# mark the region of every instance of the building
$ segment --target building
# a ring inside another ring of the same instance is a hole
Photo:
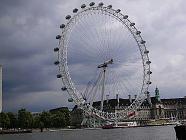
[[[2,66],[0,64],[0,114],[2,111]]]
[[[50,113],[54,113],[59,111],[60,112],[68,111],[67,112],[69,111],[68,107],[58,107],[60,108],[50,109],[49,111]]]
[[[162,99],[160,99],[160,95],[159,90],[156,86],[155,92],[155,96],[154,97],[150,97],[149,93],[147,96],[147,98],[138,109],[134,118],[132,119],[139,120],[143,120],[162,119],[172,120],[175,119],[182,120],[186,119],[186,97],[180,98]],[[118,97],[115,98],[117,99],[112,99],[105,101],[104,102],[104,106],[103,110],[107,112],[113,112],[117,111],[118,112],[122,111],[128,107],[134,100],[135,99],[131,99],[131,97],[129,94],[129,99],[118,99]],[[96,102],[94,102],[93,105],[95,108],[100,109],[100,101]]]
[[[160,93],[158,88],[156,86],[154,97],[150,97],[150,94],[147,95],[147,99],[143,102],[136,112],[134,117],[131,117],[127,120],[134,120],[138,122],[143,125],[144,124],[149,121],[154,120],[180,120],[186,120],[186,96],[182,98],[178,98],[162,99],[160,97]],[[135,100],[136,96],[132,99],[130,95],[128,99],[123,99],[118,97],[118,95],[117,94],[116,99],[108,99],[104,101],[103,111],[108,112],[118,112],[123,111]],[[83,111],[82,111],[76,107],[72,110],[71,114],[72,118],[73,118],[77,121],[74,123],[80,124],[80,123],[83,119]],[[101,101],[98,101],[93,103],[93,107],[100,109]]]

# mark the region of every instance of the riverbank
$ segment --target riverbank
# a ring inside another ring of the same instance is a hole
[[[13,134],[26,133],[32,133],[32,129],[20,129],[22,130],[16,129],[10,129],[6,130],[0,130],[0,134]]]

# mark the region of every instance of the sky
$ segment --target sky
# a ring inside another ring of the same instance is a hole
[[[22,0],[0,0],[0,63],[3,67],[3,111],[16,111],[21,108],[26,108],[31,111],[42,111],[63,106],[67,106],[72,108],[74,104],[67,101],[69,97],[66,92],[60,91],[61,83],[56,77],[57,69],[52,63],[57,59],[53,50],[57,45],[59,43],[56,41],[55,36],[60,33],[59,26],[60,24],[65,22],[65,16],[72,13],[72,9],[80,7],[82,3],[88,4],[92,1],[86,0],[34,0],[30,1]],[[186,45],[186,17],[185,19],[186,9],[185,7],[186,3],[184,0],[163,0],[165,1],[158,0],[154,1],[144,0],[118,0],[114,1],[108,0],[102,1],[106,5],[112,4],[115,9],[121,9],[122,13],[129,15],[130,20],[136,22],[136,27],[142,31],[142,36],[147,41],[146,45],[150,52],[151,68],[153,73],[151,78],[152,84],[150,88],[151,95],[154,96],[154,90],[156,86],[159,88],[161,98],[173,98],[186,96]],[[96,4],[100,1],[95,0]]]

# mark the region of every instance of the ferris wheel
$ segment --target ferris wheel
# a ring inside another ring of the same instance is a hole
[[[66,23],[60,25],[61,34],[56,36],[59,41],[58,47],[54,48],[54,50],[57,54],[57,58],[58,60],[53,63],[59,67],[59,72],[56,77],[62,80],[62,85],[61,89],[68,92],[71,97],[69,101],[72,101],[76,104],[88,114],[96,116],[105,120],[110,120],[121,119],[129,117],[132,112],[136,111],[146,98],[148,93],[148,88],[151,83],[150,78],[151,73],[150,68],[149,52],[147,49],[144,41],[139,30],[135,27],[135,23],[130,21],[127,14],[122,14],[120,9],[114,10],[111,5],[105,6],[102,2],[97,5],[93,2],[88,5],[82,4],[79,9],[75,8],[72,14],[65,17]],[[117,113],[109,112],[104,108],[106,100],[114,98],[116,95],[124,98],[129,95],[137,95],[130,105]],[[95,102],[99,103],[99,107],[94,106]]]

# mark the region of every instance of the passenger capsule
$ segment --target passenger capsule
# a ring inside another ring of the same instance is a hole
[[[134,26],[136,24],[134,23],[130,23],[130,26]]]
[[[88,5],[90,6],[94,6],[95,4],[96,3],[92,2]]]
[[[57,78],[61,78],[62,76],[63,75],[59,74],[58,73]]]
[[[148,60],[148,61],[145,63],[149,65],[149,64],[152,62]]]
[[[70,14],[69,16],[68,14],[65,18],[68,20],[71,18]]]
[[[74,99],[70,98],[69,97],[68,102],[73,102],[73,100]]]
[[[149,52],[150,51],[146,50],[145,49],[144,54],[148,54]]]
[[[128,17],[128,15],[126,15],[122,18],[127,19]]]
[[[65,28],[65,24],[61,24],[60,26],[61,30],[63,28]]]
[[[104,5],[103,2],[101,2],[97,5],[101,7]]]
[[[145,44],[147,42],[143,40],[142,39],[141,44]]]
[[[136,34],[137,35],[141,34],[141,31],[137,31]]]
[[[118,13],[122,10],[118,9],[117,8],[116,13]]]
[[[81,6],[82,9],[86,7],[85,3],[84,5],[83,3]]]
[[[112,5],[108,5],[107,8],[110,9],[112,8]]]
[[[145,91],[144,94],[149,94],[150,92],[149,91]]]
[[[54,47],[54,52],[60,51],[59,50],[59,48],[57,46],[55,49]]]
[[[147,83],[148,85],[153,83],[151,81],[147,81],[146,85]]]
[[[78,9],[76,7],[74,10],[73,8],[73,13],[77,13],[78,11]]]
[[[61,89],[62,91],[66,91],[68,89],[66,87],[62,87]]]
[[[56,38],[57,39],[61,39],[61,35],[57,35]]]
[[[54,64],[57,65],[59,64],[59,61],[55,61]]]
[[[148,76],[149,75],[153,73],[151,71],[147,71]]]

